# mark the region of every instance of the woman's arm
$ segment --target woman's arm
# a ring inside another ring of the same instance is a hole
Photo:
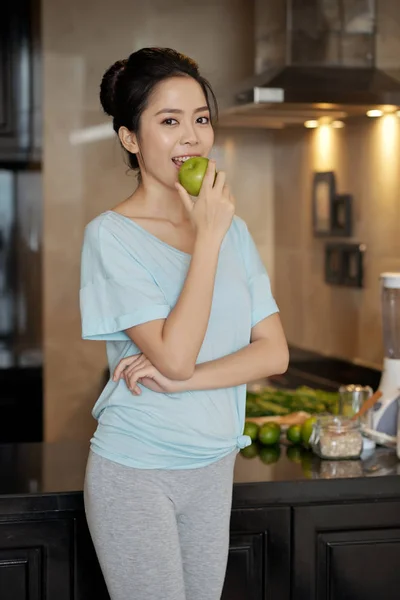
[[[141,324],[127,329],[126,333],[162,374],[169,378],[178,380],[187,379],[193,375],[197,358],[207,329],[210,314],[220,247],[223,239],[232,221],[234,213],[234,206],[228,188],[225,184],[225,175],[222,171],[217,174],[214,187],[215,165],[211,160],[197,201],[194,204],[184,189],[178,184],[180,196],[188,211],[196,232],[196,239],[189,269],[183,288],[177,302],[166,319],[160,319]]]
[[[263,320],[253,327],[251,337],[251,343],[238,351],[224,357],[197,365],[193,376],[188,380],[179,382],[178,391],[187,391],[224,388],[236,386],[269,376],[283,373],[287,370],[289,358],[288,348],[278,312]]]
[[[179,381],[169,379],[165,377],[144,357],[140,358],[128,357],[120,362],[114,373],[114,380],[124,377],[129,388],[135,393],[140,393],[140,389],[137,385],[137,381],[155,391],[173,393],[178,392],[233,387],[272,375],[284,373],[287,369],[289,357],[288,347],[278,312],[266,318],[254,326],[251,333],[251,343],[239,351],[218,359],[197,365],[191,378]]]

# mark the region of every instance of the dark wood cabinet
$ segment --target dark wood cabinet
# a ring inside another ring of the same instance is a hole
[[[91,538],[84,513],[79,513],[76,518],[76,535],[74,561],[75,583],[75,594],[72,600],[110,600],[109,596]]]
[[[0,164],[5,165],[38,162],[40,151],[38,147],[38,140],[41,136],[40,111],[41,101],[40,97],[39,40],[38,11],[40,4],[35,0],[14,0],[2,4],[0,23]]]
[[[230,549],[222,600],[241,600],[247,598],[250,600],[261,600],[263,597],[263,567],[264,533],[254,534],[241,534],[231,535]]]
[[[395,600],[399,599],[400,581],[399,561],[400,557],[400,502],[396,501],[300,507],[294,509],[293,552],[293,600],[375,600],[379,597],[388,600]]]
[[[378,597],[387,600],[398,600],[400,585],[400,500],[384,500],[334,503],[233,508],[231,519],[230,549],[222,600],[374,600]],[[26,517],[4,512],[0,516],[0,600],[110,600],[87,526],[80,494],[75,493],[74,508],[67,506],[66,497],[54,495],[50,497],[47,511],[30,513],[34,498],[26,498]]]
[[[290,579],[288,575],[290,568],[290,508],[263,508],[259,509],[233,510],[231,520],[230,548],[225,582],[221,600],[272,600],[278,598],[282,600],[290,600]],[[85,521],[82,519],[77,528],[76,585],[76,600],[105,600],[109,598]]]
[[[221,600],[272,600],[278,598],[282,600],[290,600],[290,581],[287,575],[290,570],[290,508],[260,508],[258,509],[232,510],[230,549],[225,584]]]
[[[18,449],[15,443],[20,441],[29,442],[37,442],[43,440],[43,367],[21,367],[0,368],[0,409],[1,413],[0,426],[0,444],[11,443],[4,452],[5,458],[13,461]],[[17,477],[18,473],[8,470],[13,476]],[[1,481],[0,483],[0,490],[4,489]],[[8,465],[2,465],[4,469]],[[24,418],[20,419],[23,413]]]
[[[22,521],[12,521],[0,522],[0,600],[40,600],[44,599],[71,600],[74,581],[73,563],[70,559],[73,555],[73,539],[74,521],[67,519],[53,519],[49,520]]]

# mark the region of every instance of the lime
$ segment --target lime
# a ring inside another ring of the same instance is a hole
[[[240,450],[240,454],[245,458],[250,459],[255,457],[258,455],[258,451],[259,449],[257,443],[252,443],[252,444]]]
[[[301,457],[301,462],[303,473],[306,478],[311,479],[313,478],[314,465],[315,455],[309,450],[303,450]]]
[[[301,429],[301,435],[303,444],[307,447],[309,446],[309,441],[313,428],[314,425],[316,421],[316,417],[310,417],[302,424]]]
[[[260,442],[264,445],[273,445],[278,443],[280,439],[281,430],[280,426],[276,423],[272,422],[268,422],[261,426],[258,433],[258,438]]]
[[[291,425],[288,429],[286,435],[288,441],[294,444],[298,444],[302,442],[301,429],[301,425],[296,424],[298,425]]]
[[[302,455],[304,451],[304,450],[301,446],[297,445],[290,445],[292,446],[288,446],[286,451],[286,455],[288,459],[295,463],[301,464],[302,460]]]
[[[260,448],[259,455],[260,460],[265,464],[273,464],[279,460],[281,450],[279,444],[274,445],[266,446]]]
[[[257,440],[258,437],[259,427],[257,424],[251,421],[246,421],[244,426],[243,435],[246,435],[250,437],[253,442]]]

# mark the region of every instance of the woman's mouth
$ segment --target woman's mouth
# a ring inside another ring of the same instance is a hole
[[[180,168],[183,164],[187,160],[196,156],[201,156],[199,155],[187,155],[185,156],[181,156],[175,157],[171,159],[174,164],[179,171]]]

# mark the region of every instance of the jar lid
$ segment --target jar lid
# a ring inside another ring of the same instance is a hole
[[[340,415],[322,415],[316,419],[322,429],[326,429],[331,432],[342,433],[348,431],[355,430],[360,428],[358,421],[354,420],[349,417]]]
[[[383,287],[394,289],[400,289],[400,272],[385,272],[380,274],[380,277]]]
[[[369,393],[372,395],[373,391],[371,387],[369,386],[364,386],[360,384],[350,384],[346,385],[341,385],[339,388],[339,393],[347,393],[364,392],[364,391]]]

